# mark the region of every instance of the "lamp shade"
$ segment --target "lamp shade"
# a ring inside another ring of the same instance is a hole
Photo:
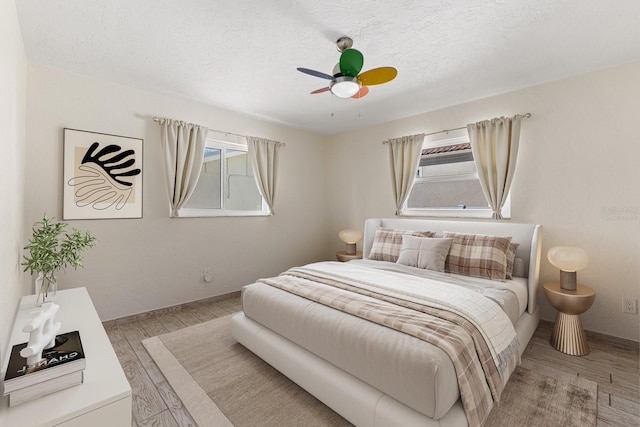
[[[350,244],[355,244],[359,242],[363,238],[363,234],[360,230],[352,229],[346,229],[340,231],[338,235],[341,240],[345,243]]]
[[[549,249],[547,256],[551,264],[563,271],[568,272],[575,272],[584,268],[588,265],[589,258],[587,253],[584,249],[572,246],[557,246]]]

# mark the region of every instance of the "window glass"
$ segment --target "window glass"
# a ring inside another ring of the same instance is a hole
[[[202,168],[196,189],[179,213],[180,217],[211,216],[241,216],[268,215],[268,210],[258,189],[248,156],[246,142],[225,141],[209,138],[206,145]]]
[[[222,150],[214,148],[206,147],[203,165],[197,185],[192,195],[185,204],[184,208],[201,209],[221,209],[222,205],[221,200],[221,164]]]
[[[436,182],[416,182],[407,204],[409,209],[431,208],[432,209],[488,209],[486,201],[483,195],[481,187],[477,179],[472,178],[470,179],[453,180]]]
[[[491,217],[491,211],[482,191],[469,142],[468,137],[461,137],[436,142],[425,142],[416,179],[403,213],[409,215],[458,216],[471,217]],[[503,214],[506,218],[509,213],[508,201],[503,209]]]
[[[255,181],[252,168],[250,164],[247,152],[243,151],[227,149],[226,154],[226,169],[225,179],[227,180],[226,203],[226,209],[242,211],[257,211],[262,209],[262,198]]]

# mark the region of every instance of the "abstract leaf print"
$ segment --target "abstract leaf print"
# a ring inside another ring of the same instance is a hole
[[[113,207],[118,210],[122,209],[133,195],[133,177],[141,173],[141,169],[133,167],[135,163],[135,150],[124,150],[120,145],[110,144],[100,149],[100,143],[94,142],[83,156],[75,176],[68,181],[69,185],[75,187],[74,194],[75,203],[79,208],[91,205],[93,209],[104,210]]]

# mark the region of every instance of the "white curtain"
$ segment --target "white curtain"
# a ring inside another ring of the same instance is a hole
[[[206,138],[207,138],[208,128],[195,124],[163,118],[158,121],[161,128],[161,143],[165,161],[165,166],[168,183],[168,192],[171,208],[171,217],[177,217],[179,209],[184,205],[193,192],[197,184],[202,167]]]
[[[388,140],[392,183],[396,206],[396,215],[400,215],[403,206],[408,198],[414,183],[419,165],[425,134],[416,134],[418,135],[405,136]]]
[[[279,142],[261,138],[248,136],[247,141],[249,158],[254,171],[255,179],[259,189],[270,211],[271,216],[275,214],[274,209],[274,204],[277,176],[279,150],[284,144]]]
[[[501,117],[470,124],[467,125],[474,160],[484,195],[493,211],[492,218],[497,219],[502,219],[501,210],[510,189],[515,169],[518,150],[522,115],[517,115],[512,118]]]

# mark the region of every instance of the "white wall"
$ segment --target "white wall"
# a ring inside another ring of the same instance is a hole
[[[15,8],[14,0],[0,0],[0,76],[0,120],[2,155],[2,165],[0,169],[0,252],[0,367],[3,363],[19,298],[24,294],[26,288],[21,285],[21,276],[20,257],[23,240],[22,236],[23,224],[23,169],[25,161],[24,138],[25,120],[26,60]]]
[[[639,316],[621,313],[622,297],[640,298],[640,140],[637,127],[640,108],[640,62],[629,65],[529,88],[395,121],[361,131],[336,136],[329,139],[327,182],[329,209],[327,213],[329,238],[335,236],[341,228],[361,227],[367,217],[393,216],[395,212],[390,182],[387,149],[380,142],[392,137],[459,127],[471,122],[499,116],[530,112],[534,116],[523,123],[518,164],[512,188],[512,221],[544,224],[543,254],[541,281],[558,280],[558,271],[546,260],[546,251],[554,245],[577,245],[585,248],[591,257],[590,265],[578,274],[579,282],[593,287],[597,293],[595,305],[582,316],[585,327],[590,330],[638,341],[640,337]],[[542,319],[553,320],[556,313],[540,293]],[[342,247],[336,237],[330,239],[329,255]],[[627,216],[616,217],[609,214],[611,208],[626,210]]]
[[[66,127],[144,138],[144,219],[73,221],[72,226],[92,230],[100,244],[87,252],[84,270],[71,271],[61,277],[61,287],[87,286],[103,320],[233,291],[259,277],[273,275],[290,266],[333,257],[335,251],[343,249],[336,232],[347,227],[361,227],[365,218],[394,215],[384,139],[413,133],[437,131],[496,116],[530,112],[534,117],[524,122],[517,170],[513,186],[512,221],[541,223],[545,226],[544,251],[557,244],[581,245],[591,255],[591,265],[579,273],[579,281],[597,289],[595,306],[582,316],[586,329],[635,340],[639,340],[639,316],[621,313],[621,297],[640,298],[640,218],[640,170],[637,166],[640,145],[633,125],[638,113],[640,62],[629,65],[521,90],[407,118],[359,131],[326,138],[173,97],[149,93],[32,64],[27,67],[27,111],[24,231],[45,212],[61,217],[62,129]],[[264,218],[169,219],[158,143],[159,129],[150,119],[155,115],[189,120],[214,128],[285,141],[275,217]],[[2,106],[18,117],[10,122],[16,133],[7,155],[17,160],[8,182],[20,183],[20,108]],[[20,277],[15,253],[23,244],[19,230],[2,247],[15,258],[1,258],[10,281]],[[11,309],[32,279],[25,277],[22,285],[3,292],[2,303]],[[11,231],[21,229],[20,211],[1,214]],[[2,55],[3,62],[9,57],[14,70],[25,66],[21,46],[15,55]],[[542,281],[555,280],[559,273],[543,258]],[[540,294],[543,319],[553,320],[555,312]],[[20,72],[14,77],[0,80],[19,95]],[[206,285],[200,277],[206,266],[214,269],[214,282]],[[626,209],[627,217],[610,216],[611,209]],[[19,204],[20,192],[10,195]]]
[[[98,239],[97,246],[87,251],[83,270],[69,270],[58,278],[61,289],[86,285],[101,318],[106,320],[238,290],[258,278],[274,275],[291,266],[324,259],[327,252],[326,240],[324,164],[325,160],[325,143],[319,136],[173,97],[150,93],[29,63],[27,85],[27,147],[25,229],[40,218],[43,212],[62,218],[62,168],[63,128],[67,127],[144,139],[143,219],[71,221],[70,226],[90,230]],[[169,117],[202,124],[214,129],[274,139],[287,144],[282,148],[275,208],[276,216],[268,217],[170,219],[159,138],[159,126],[152,121],[153,116]],[[202,273],[205,268],[213,268],[214,278],[210,284],[203,281]]]

